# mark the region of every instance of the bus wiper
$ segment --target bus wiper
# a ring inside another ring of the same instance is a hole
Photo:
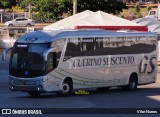
[[[22,62],[21,69],[25,68],[25,61],[23,60]]]
[[[27,60],[25,58],[22,62],[21,69],[25,69],[29,68],[28,63],[27,65]]]

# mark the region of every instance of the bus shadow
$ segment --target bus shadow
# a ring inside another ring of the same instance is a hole
[[[31,96],[28,94],[26,94],[22,96],[16,96],[16,98],[45,98],[43,99],[48,98],[58,98],[65,97],[69,98],[76,97],[84,97],[88,96],[88,97],[92,96],[105,95],[134,95],[149,96],[153,96],[160,95],[160,88],[138,88],[138,89],[134,91],[124,90],[120,88],[112,88],[108,90],[102,90],[90,89],[80,90],[74,91],[71,95],[67,96],[60,96],[55,93],[44,93],[36,97]],[[78,92],[80,93],[75,93]]]

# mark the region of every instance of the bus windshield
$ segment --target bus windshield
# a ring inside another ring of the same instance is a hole
[[[31,78],[40,76],[44,75],[45,71],[45,62],[43,58],[43,53],[49,48],[49,44],[15,44],[12,51],[10,62],[10,75],[17,77],[26,77]]]

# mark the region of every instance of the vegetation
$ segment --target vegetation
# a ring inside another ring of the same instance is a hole
[[[137,18],[142,18],[144,16],[140,13],[138,13],[137,16]]]
[[[0,0],[0,8],[11,8],[11,7],[16,5],[16,0]]]
[[[0,8],[4,9],[3,13],[3,15],[6,9],[7,8],[11,8],[11,7],[16,5],[16,0],[0,0]]]
[[[123,9],[127,9],[127,7],[125,3],[119,1],[111,0],[80,0],[78,4],[78,11],[82,11],[88,9],[94,11],[101,10],[105,12],[114,14],[118,14],[123,11],[121,10]]]
[[[135,12],[139,13],[141,11],[139,3],[138,2],[135,6]]]
[[[6,10],[9,12],[13,12],[20,13],[25,12],[25,8],[24,10],[21,6],[12,6],[12,8]]]
[[[27,7],[30,3],[32,7],[32,14],[36,14],[32,16],[34,17],[33,18],[37,19],[42,22],[46,20],[50,21],[54,21],[50,19],[59,20],[65,13],[65,17],[66,16],[72,15],[73,11],[73,0],[23,0],[21,6],[16,6],[16,0],[0,0],[0,8],[5,10],[3,12],[3,15],[6,10],[10,12],[14,12],[19,13],[24,12],[26,11],[25,7]],[[119,17],[126,18],[126,16],[136,17],[137,18],[142,17],[147,15],[149,10],[154,9],[156,8],[152,8],[149,4],[146,8],[140,8],[140,5],[137,3],[134,8],[130,8],[127,10],[126,4],[123,3],[115,0],[77,0],[78,2],[77,10],[80,12],[85,10],[89,10],[96,11],[101,10],[108,13],[116,14],[116,15],[120,13]],[[159,1],[160,3],[160,0],[158,0]]]
[[[153,8],[151,6],[147,6],[146,8],[148,12]]]
[[[36,13],[36,17],[42,20],[49,19],[53,19],[57,20],[58,19],[65,13],[72,14],[73,8],[73,0],[24,0],[22,4],[23,5],[27,5],[31,3],[33,5],[32,10],[32,12]],[[113,0],[79,0],[78,3],[78,12],[80,12],[88,9],[94,11],[101,10],[105,12],[116,14],[119,14],[122,10],[123,9],[127,9],[126,4]]]
[[[33,6],[31,10],[32,10],[32,12],[36,13],[35,17],[41,20],[50,19],[54,18],[56,21],[61,15],[62,17],[62,14],[66,12],[70,12],[71,7],[72,9],[72,4],[71,0],[24,0],[22,4],[22,6],[27,5],[31,3],[32,7]]]
[[[125,9],[124,8],[123,12],[121,12],[119,16],[122,17],[120,16],[124,16],[124,18],[129,17],[134,17],[134,18],[130,20],[135,20],[133,19],[144,17],[148,15],[147,7],[141,7],[140,5],[140,12],[139,13],[135,11],[135,7],[131,8],[133,7],[128,8],[127,10]],[[151,6],[151,10],[156,10],[158,9]]]

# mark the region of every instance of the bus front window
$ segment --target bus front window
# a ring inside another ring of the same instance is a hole
[[[25,45],[21,44],[15,44],[14,48],[13,49],[10,61],[10,75],[17,77],[29,77],[31,78],[40,76],[44,75],[45,71],[45,62],[43,58],[43,53],[49,48],[49,44],[29,44]]]

